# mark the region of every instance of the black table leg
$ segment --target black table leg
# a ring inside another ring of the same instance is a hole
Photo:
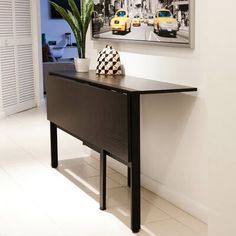
[[[57,127],[54,123],[50,122],[50,132],[51,148],[51,165],[53,168],[57,168],[58,166],[58,153],[57,136]]]
[[[141,212],[140,207],[140,163],[135,161],[133,163],[132,161],[131,174],[131,228],[134,233],[135,233],[139,232],[140,228],[140,216]]]
[[[104,150],[102,150],[100,154],[100,208],[101,210],[105,210],[106,208],[106,154]]]
[[[130,112],[129,115],[129,150],[129,159],[131,166],[130,170],[131,178],[131,228],[134,233],[135,233],[139,232],[140,228],[140,96],[138,95],[131,95],[129,99]]]
[[[130,186],[130,179],[131,175],[130,177],[131,173],[130,168],[129,166],[127,169],[127,184],[129,188]]]

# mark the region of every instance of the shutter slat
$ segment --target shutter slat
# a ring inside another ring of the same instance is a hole
[[[31,35],[32,31],[31,20],[31,8],[30,1],[28,0],[16,0],[15,3],[15,8],[16,26],[16,35],[21,37],[23,36],[27,36]]]
[[[0,38],[3,37],[13,37],[13,14],[12,10],[13,6],[12,5],[12,1],[6,0],[0,0]]]
[[[17,103],[17,88],[16,75],[15,66],[14,47],[12,46],[7,46],[9,47],[0,48],[0,55],[1,75],[2,96],[3,106],[3,108],[7,108],[7,107],[16,105]],[[9,61],[11,62],[9,65]]]
[[[34,75],[33,66],[32,59],[33,61],[32,54],[32,45],[18,45],[17,48],[18,71],[18,75],[19,93],[19,97],[20,103],[32,100],[34,97],[35,90],[34,89]]]
[[[0,53],[0,90],[2,107],[6,114],[12,114],[19,111],[31,108],[35,103],[34,65],[33,60],[32,35],[32,27],[31,4],[31,0],[0,0],[0,38],[1,42]],[[5,41],[6,46],[3,46]]]

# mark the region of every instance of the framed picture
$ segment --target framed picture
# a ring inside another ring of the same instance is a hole
[[[193,47],[194,43],[194,0],[94,0],[94,9],[92,21],[92,39],[105,39],[107,40],[136,42],[166,45],[172,46]]]

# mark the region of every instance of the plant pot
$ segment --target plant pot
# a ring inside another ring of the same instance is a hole
[[[74,60],[75,68],[76,72],[87,72],[89,71],[90,59],[88,58],[74,58]]]

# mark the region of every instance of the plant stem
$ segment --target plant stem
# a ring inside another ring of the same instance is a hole
[[[81,49],[77,44],[78,56],[80,59],[81,57]]]
[[[81,58],[85,58],[86,44],[86,37],[82,37],[81,48]]]

